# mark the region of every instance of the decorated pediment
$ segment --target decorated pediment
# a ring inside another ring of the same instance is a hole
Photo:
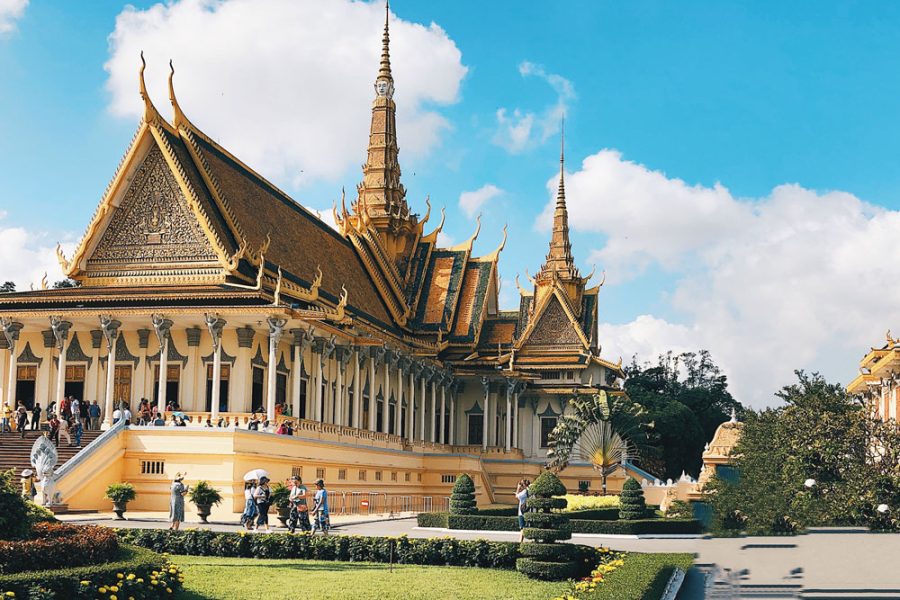
[[[184,194],[158,146],[154,145],[148,151],[88,262],[88,267],[105,264],[170,263],[196,262],[207,263],[217,260],[216,253],[197,219],[190,209]]]
[[[588,344],[579,322],[570,311],[566,310],[562,300],[554,293],[547,298],[543,306],[535,312],[519,343],[519,347],[561,347],[565,348],[578,347],[586,347]]]

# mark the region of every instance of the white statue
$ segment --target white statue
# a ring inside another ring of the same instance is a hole
[[[58,463],[58,453],[54,444],[45,436],[41,436],[36,439],[31,451],[31,463],[35,470],[38,478],[38,489],[39,493],[38,503],[44,506],[52,506],[60,503],[60,498],[56,488],[54,477],[54,470]]]

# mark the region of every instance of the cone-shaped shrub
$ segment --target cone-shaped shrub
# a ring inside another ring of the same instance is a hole
[[[620,519],[627,520],[644,519],[647,511],[643,492],[640,484],[632,476],[624,483],[620,498]]]
[[[581,567],[573,550],[568,544],[559,544],[555,542],[572,538],[569,519],[565,514],[551,512],[552,509],[564,509],[568,503],[565,499],[554,497],[566,495],[566,489],[557,476],[549,471],[545,471],[529,486],[529,496],[525,506],[530,510],[524,516],[526,526],[522,533],[528,541],[522,544],[521,549],[522,558],[518,559],[516,565],[518,571],[532,578],[548,580],[559,580],[576,577]]]
[[[470,476],[464,473],[457,476],[456,481],[451,494],[450,509],[450,514],[464,515],[475,514],[477,511],[475,497],[474,493],[475,489],[474,483]]]

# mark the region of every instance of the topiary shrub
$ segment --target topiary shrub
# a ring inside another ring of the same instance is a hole
[[[452,490],[450,504],[450,513],[458,515],[468,515],[477,513],[475,497],[474,493],[475,489],[474,483],[469,475],[464,473],[457,476],[455,484]]]
[[[525,526],[522,537],[531,541],[523,543],[520,551],[523,556],[516,561],[516,567],[518,571],[532,578],[547,580],[559,580],[578,577],[584,566],[569,545],[555,542],[571,539],[571,528],[568,516],[563,513],[550,511],[564,509],[568,503],[565,499],[558,497],[566,495],[566,489],[557,476],[549,471],[544,471],[529,487],[529,496],[525,504],[530,511],[524,514]]]
[[[643,491],[640,484],[633,477],[629,477],[629,479],[624,483],[622,492],[620,495],[620,519],[627,520],[635,520],[645,518],[647,512]]]

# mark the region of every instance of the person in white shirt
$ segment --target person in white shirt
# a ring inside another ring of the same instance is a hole
[[[524,539],[523,535],[525,524],[524,513],[527,511],[526,502],[529,495],[528,488],[530,485],[530,480],[524,479],[517,483],[517,486],[515,495],[518,503],[518,521],[520,532],[520,544]]]

